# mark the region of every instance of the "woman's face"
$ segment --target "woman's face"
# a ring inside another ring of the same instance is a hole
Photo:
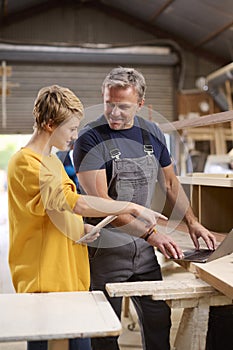
[[[51,136],[51,146],[53,146],[60,150],[64,151],[69,149],[72,143],[76,138],[77,140],[78,133],[78,129],[80,122],[80,121],[77,117],[73,116],[66,121],[61,124],[61,125],[54,127],[54,129]]]

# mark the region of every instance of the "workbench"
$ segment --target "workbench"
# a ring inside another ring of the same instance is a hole
[[[150,296],[155,300],[165,300],[172,309],[182,309],[182,315],[176,335],[174,343],[174,349],[179,350],[205,350],[210,306],[215,306],[232,305],[233,301],[233,254],[209,263],[200,264],[190,262],[180,263],[181,266],[190,272],[190,278],[177,278],[177,269],[173,267],[179,265],[172,261],[167,261],[169,266],[169,279],[164,278],[164,281],[120,283],[107,283],[106,289],[111,297],[123,296],[127,298],[131,296],[141,296],[146,295]],[[193,246],[191,239],[184,224],[180,224],[172,223],[168,229],[164,224],[158,226],[158,230],[171,235],[174,240],[184,249],[188,249]],[[219,241],[223,240],[224,235],[215,235]]]

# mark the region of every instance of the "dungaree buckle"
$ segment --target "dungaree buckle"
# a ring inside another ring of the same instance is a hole
[[[116,158],[114,159],[119,159],[121,154],[122,153],[118,150],[120,149],[114,149],[110,151],[111,158],[113,159]]]
[[[153,146],[151,145],[144,145],[144,152],[148,154],[148,155],[152,155],[154,153],[153,150]]]

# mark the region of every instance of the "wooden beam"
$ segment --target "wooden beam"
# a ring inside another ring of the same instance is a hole
[[[160,14],[164,12],[164,10],[172,4],[175,0],[167,0],[165,4],[164,4],[154,13],[152,15],[148,20],[149,22],[153,22]]]
[[[70,4],[74,4],[74,1],[70,0],[60,0],[59,2],[56,0],[48,0],[45,2],[39,3],[35,5],[26,5],[24,9],[13,12],[15,13],[9,14],[6,12],[4,16],[1,17],[0,28],[4,27],[37,15],[40,13],[47,12],[47,11],[56,7],[64,6]],[[78,1],[78,4],[82,2]]]
[[[106,289],[111,297],[128,296],[135,296],[152,295],[154,299],[161,300],[184,299],[204,297],[208,296],[219,295],[219,292],[215,290],[212,286],[199,279],[195,279],[181,280],[173,279],[175,280],[159,281],[132,282],[114,283],[106,283]]]
[[[232,95],[231,90],[231,84],[230,80],[227,80],[225,81],[226,95],[228,103],[228,109],[231,110],[233,109]]]
[[[8,0],[2,0],[1,9],[1,13],[2,11],[1,17],[5,17],[7,15],[8,5]]]
[[[206,37],[204,38],[196,44],[194,46],[195,50],[196,49],[203,45],[212,40],[228,29],[233,25],[233,21],[230,22],[221,28],[220,28],[217,30],[211,33]]]
[[[195,118],[182,120],[169,123],[163,123],[159,125],[161,130],[166,133],[187,128],[200,127],[204,126],[217,124],[219,123],[232,122],[233,120],[233,110],[229,111],[217,113]]]

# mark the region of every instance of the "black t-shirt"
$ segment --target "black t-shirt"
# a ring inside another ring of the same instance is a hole
[[[134,124],[131,128],[122,130],[112,130],[109,126],[104,116],[101,116],[94,122],[89,123],[80,131],[79,136],[75,143],[73,155],[74,159],[74,165],[77,172],[102,169],[106,169],[107,178],[109,183],[111,177],[112,165],[111,150],[114,153],[120,152],[120,158],[137,158],[145,156],[144,146],[145,142],[141,128],[140,117],[135,116],[134,120]],[[166,144],[165,138],[162,132],[156,124],[146,120],[144,120],[143,129],[145,129],[148,136],[146,143],[149,141],[153,148],[153,153],[161,168],[171,164],[171,159]]]

